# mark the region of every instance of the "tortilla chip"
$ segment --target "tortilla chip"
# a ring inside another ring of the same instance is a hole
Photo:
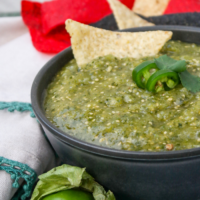
[[[92,60],[101,56],[105,56],[111,54],[116,57],[120,58],[129,57],[136,58],[136,59],[144,57],[153,56],[157,54],[165,43],[172,37],[172,31],[158,31],[136,32],[114,32],[97,28],[82,24],[78,22],[68,19],[66,22],[66,28],[71,37],[71,42],[74,56],[79,66],[89,63]]]
[[[133,11],[136,13],[140,14],[144,16],[155,16],[162,15],[164,12],[170,0],[135,0],[134,6],[133,7]]]
[[[123,29],[135,27],[148,26],[152,26],[155,24],[151,23],[150,23],[136,15],[136,14],[119,1],[117,0],[107,0],[112,10],[117,23],[119,29]]]

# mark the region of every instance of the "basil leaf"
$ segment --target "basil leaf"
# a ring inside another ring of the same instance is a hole
[[[182,85],[188,90],[195,93],[199,91],[200,91],[200,77],[195,76],[191,74],[186,70],[186,71],[179,73],[179,75]]]
[[[164,69],[166,68],[178,73],[181,72],[185,71],[186,69],[186,62],[184,60],[180,60],[178,61],[171,58],[166,55],[162,55],[164,56],[161,56],[157,59],[155,59],[155,62],[158,68],[160,69]]]

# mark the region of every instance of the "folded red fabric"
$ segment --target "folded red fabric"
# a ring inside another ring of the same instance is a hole
[[[164,13],[165,14],[181,13],[190,12],[200,12],[200,1],[198,0],[171,0],[168,5]]]
[[[70,38],[68,33],[66,32],[64,23],[66,19],[72,19],[78,21],[82,23],[87,24],[93,23],[98,21],[107,15],[111,14],[112,12],[106,0],[55,0],[48,2],[41,3],[24,0],[22,2],[22,16],[25,23],[28,27],[30,32],[33,44],[38,51],[49,53],[57,53],[66,48],[70,46]],[[196,0],[170,0],[170,1],[164,13],[165,14],[177,13],[188,12],[196,12],[200,11],[200,1]],[[135,0],[119,0],[124,4],[131,9],[132,9]]]
[[[87,24],[93,23],[98,21],[107,15],[111,14],[112,12],[106,0],[55,0],[48,2],[41,3],[24,0],[22,2],[22,17],[25,23],[28,27],[30,32],[33,44],[37,50],[48,53],[57,53],[69,46],[70,46],[70,38],[68,34],[65,29],[65,25],[64,24],[66,19],[72,19],[78,21],[82,23]],[[127,7],[132,8],[134,0],[119,0],[124,3]]]

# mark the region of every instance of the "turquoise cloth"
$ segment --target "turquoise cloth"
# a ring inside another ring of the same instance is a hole
[[[23,190],[20,192],[20,196],[21,200],[24,200],[31,195],[31,192],[33,188],[33,186],[36,180],[37,176],[36,172],[29,167],[28,165],[11,160],[5,159],[7,158],[0,157],[0,170],[3,170],[10,174],[11,178],[12,180],[13,178],[13,185],[11,185],[15,188],[19,188],[19,186],[20,186],[18,182],[20,178],[24,179],[25,183],[23,186]],[[19,198],[20,197],[15,197],[11,200],[18,200]]]
[[[13,178],[13,183],[12,187],[17,188],[20,186],[18,182],[20,178],[24,179],[25,183],[22,188],[22,189],[18,191],[14,197],[13,196],[12,200],[20,200],[18,199],[24,200],[31,195],[32,190],[37,177],[37,175],[35,171],[31,169],[28,165],[11,160],[9,160],[3,157],[0,157],[0,170],[3,170],[10,174],[11,178],[12,180]],[[31,117],[35,117],[32,107],[30,103],[14,102],[0,102],[0,110],[6,109],[10,112],[14,112],[16,110],[20,112],[28,111],[32,112],[30,114]]]
[[[16,110],[20,112],[28,111],[32,112],[30,114],[30,116],[34,118],[35,116],[34,111],[33,113],[32,105],[30,103],[14,102],[4,102],[0,101],[0,110],[6,109],[10,112],[14,112]]]

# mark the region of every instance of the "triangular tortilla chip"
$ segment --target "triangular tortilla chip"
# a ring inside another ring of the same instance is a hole
[[[105,56],[111,54],[116,57],[121,58],[127,57],[138,58],[153,56],[157,54],[165,43],[172,37],[172,31],[158,31],[136,32],[114,32],[97,28],[82,24],[78,22],[68,19],[66,22],[66,28],[71,37],[71,42],[74,56],[79,66],[89,63],[92,60],[101,56]]]
[[[134,12],[142,15],[147,17],[150,16],[155,16],[162,15],[164,12],[170,0],[135,0],[134,7],[133,5],[133,10]]]
[[[135,27],[148,26],[153,26],[154,24],[147,21],[143,19],[138,16],[132,11],[127,7],[119,1],[117,0],[107,0],[112,10],[118,26],[120,28],[118,29],[123,29]]]

